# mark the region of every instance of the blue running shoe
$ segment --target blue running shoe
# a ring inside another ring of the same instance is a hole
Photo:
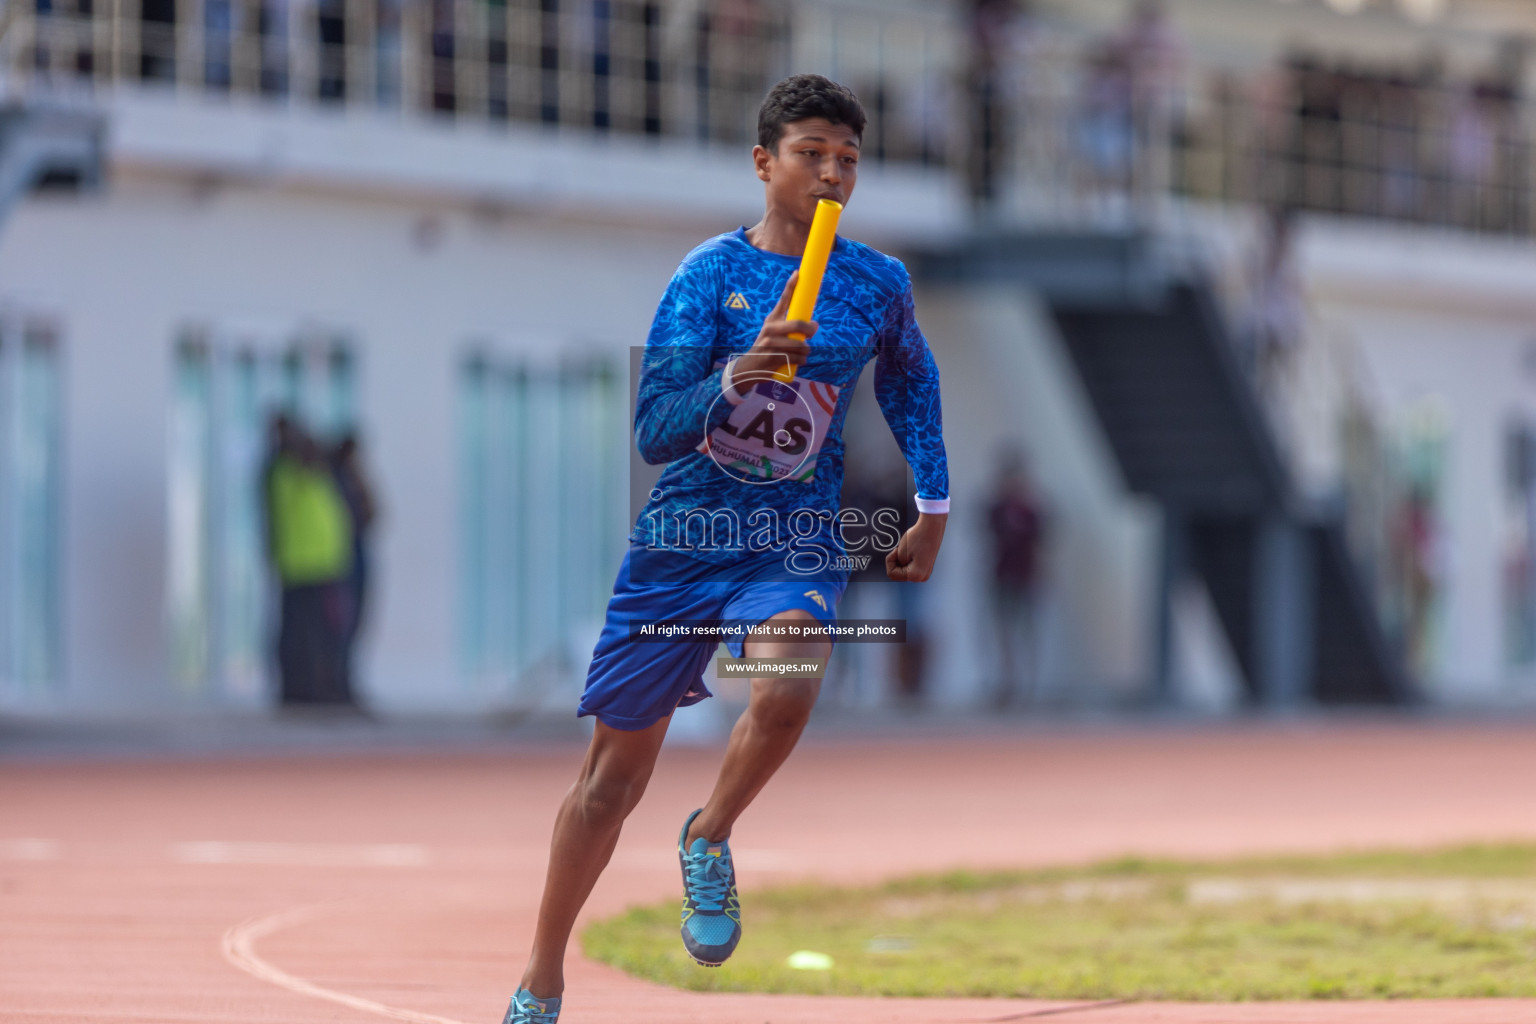
[[[702,837],[694,840],[690,847],[684,848],[690,826],[701,810],[696,810],[687,819],[680,835],[678,851],[682,872],[685,896],[681,912],[681,934],[685,948],[691,957],[702,966],[719,966],[732,954],[741,937],[740,910],[734,869],[728,843],[712,844]]]
[[[560,998],[539,999],[525,989],[520,989],[513,998],[503,1024],[557,1024],[561,1002]]]

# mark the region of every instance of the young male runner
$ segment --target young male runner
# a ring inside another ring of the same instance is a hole
[[[886,558],[887,577],[895,581],[926,581],[938,554],[949,509],[937,370],[914,316],[910,281],[900,261],[839,237],[826,272],[814,322],[787,321],[786,310],[817,202],[822,197],[846,203],[855,186],[865,114],[852,92],[818,75],[798,75],[776,84],[762,104],[753,161],[765,190],[765,213],[756,225],[713,238],[685,257],[661,301],[643,354],[635,421],[638,448],[647,462],[667,465],[631,536],[577,714],[598,718],[584,764],[557,815],[532,954],[503,1024],[555,1024],[561,1005],[564,954],[575,919],[615,848],[623,822],[643,794],[673,710],[711,696],[701,679],[717,638],[648,642],[642,625],[667,621],[830,625],[847,580],[837,511],[843,464],[842,426],[858,375],[873,359],[877,400],[915,476],[919,517]],[[819,679],[753,678],[749,706],[734,727],[712,795],[683,823],[678,849],[683,875],[682,941],[696,962],[714,967],[731,955],[742,931],[729,838],[733,824],[795,747],[819,691]],[[825,639],[781,639],[726,633],[734,656],[827,658],[832,645]]]

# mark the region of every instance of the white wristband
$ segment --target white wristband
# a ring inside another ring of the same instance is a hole
[[[940,499],[928,499],[919,496],[915,498],[916,508],[920,514],[948,514],[950,510],[950,501],[948,497]]]
[[[727,362],[723,370],[722,383],[723,394],[727,402],[735,407],[743,403],[746,397],[737,391],[734,380],[734,370],[738,359],[734,358]]]

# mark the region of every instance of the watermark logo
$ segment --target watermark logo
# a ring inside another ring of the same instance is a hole
[[[782,381],[766,373],[731,382],[739,394],[742,387],[747,389],[739,404],[733,406],[727,418],[703,438],[698,447],[724,474],[740,482],[755,485],[770,485],[790,481],[804,483],[814,478],[817,456],[831,430],[840,392],[836,385],[801,379]],[[718,404],[729,401],[724,391],[713,400],[707,421],[713,421]],[[722,360],[716,368],[728,365]]]
[[[707,399],[705,423],[714,425],[688,439],[695,451],[709,461],[704,467],[695,455],[683,475],[673,480],[644,460],[643,449],[632,450],[630,492],[635,542],[649,549],[693,555],[727,576],[739,564],[743,579],[762,580],[765,572],[782,581],[810,583],[834,577],[849,581],[881,578],[886,554],[894,549],[912,518],[907,498],[913,491],[909,468],[883,454],[876,469],[856,472],[847,456],[889,445],[889,437],[866,437],[864,432],[892,430],[900,445],[907,407],[900,376],[888,368],[872,381],[872,400],[879,402],[881,418],[852,416],[845,426],[839,416],[850,404],[860,371],[877,353],[868,346],[818,345],[817,375],[846,382],[841,386],[801,375],[788,380],[762,369],[741,373]],[[647,372],[680,383],[708,365],[718,372],[732,363],[724,347],[651,346],[632,350],[631,369],[635,386],[637,428]],[[841,466],[849,465],[850,478],[838,489]],[[765,565],[762,555],[776,555],[781,569]],[[713,471],[722,475],[718,487],[702,477]],[[727,303],[741,294],[731,289]]]
[[[901,537],[901,510],[891,507],[879,508],[870,514],[859,508],[844,508],[834,514],[826,510],[803,507],[784,513],[773,507],[763,507],[744,513],[730,506],[698,507],[670,510],[660,504],[665,493],[655,489],[650,493],[655,506],[644,515],[640,524],[641,537],[648,549],[695,553],[735,553],[743,556],[782,552],[787,573],[800,577],[815,577],[827,572],[849,573],[866,571],[873,560],[873,553],[894,551]]]

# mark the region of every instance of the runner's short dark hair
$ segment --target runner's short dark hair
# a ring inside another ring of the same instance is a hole
[[[848,127],[861,141],[867,120],[862,104],[851,90],[823,76],[815,74],[800,74],[783,79],[770,90],[760,108],[758,120],[758,144],[775,153],[784,133],[785,126],[793,122],[813,118],[822,118],[834,124]]]

